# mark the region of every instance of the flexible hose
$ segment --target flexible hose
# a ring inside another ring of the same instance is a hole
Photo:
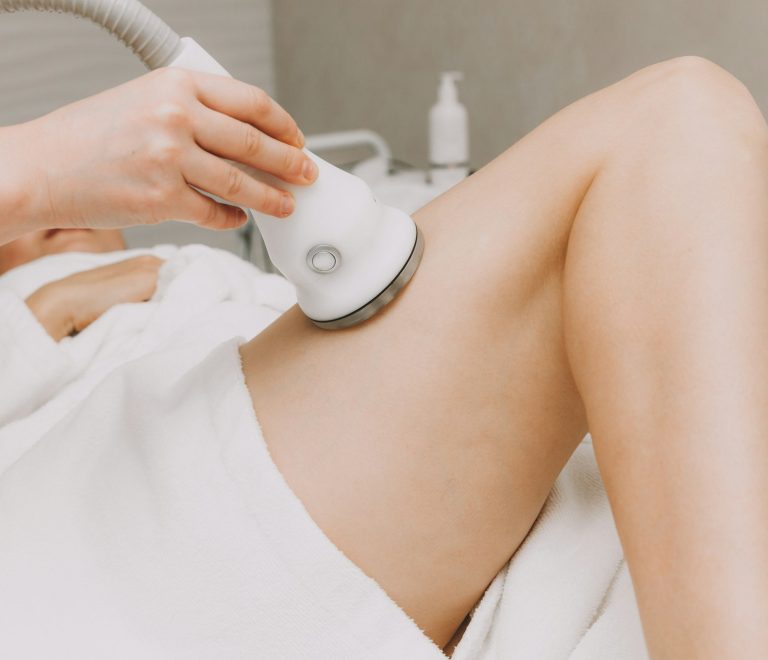
[[[61,13],[68,13],[91,20],[106,29],[120,40],[135,53],[148,68],[153,69],[164,66],[173,60],[180,49],[180,36],[138,0],[0,0],[0,12],[11,12],[23,10],[51,11]]]

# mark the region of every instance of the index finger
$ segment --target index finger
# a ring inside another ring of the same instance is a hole
[[[235,79],[211,74],[202,74],[195,77],[197,97],[200,102],[212,109],[253,125],[263,132],[280,141],[300,147],[304,147],[304,137],[292,116],[262,89]]]

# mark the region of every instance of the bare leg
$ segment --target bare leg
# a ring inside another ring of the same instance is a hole
[[[768,619],[768,461],[766,457],[768,354],[759,342],[768,327],[768,192],[761,176],[768,167],[766,126],[747,92],[725,72],[701,60],[687,58],[650,67],[559,112],[478,174],[416,214],[428,247],[416,278],[387,311],[363,326],[342,332],[317,331],[294,309],[243,348],[244,370],[274,460],[318,524],[345,553],[378,582],[440,645],[445,645],[490,580],[523,540],[562,466],[590,424],[634,578],[650,649],[659,657],[743,657],[742,648],[768,648],[756,621]],[[748,604],[744,616],[716,617],[723,597]],[[745,549],[739,557],[729,553],[736,536]],[[714,312],[728,304],[727,322]]]
[[[641,128],[625,138],[623,148],[612,152],[590,188],[572,228],[565,277],[565,327],[569,357],[586,408],[598,460],[604,476],[638,598],[649,647],[654,658],[768,658],[768,142],[764,121],[745,90],[722,70],[703,66],[659,102],[679,106],[651,131]]]

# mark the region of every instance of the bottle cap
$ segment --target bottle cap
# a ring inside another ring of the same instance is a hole
[[[463,79],[463,73],[457,71],[441,72],[441,79],[438,94],[438,100],[441,102],[447,102],[452,103],[458,101],[458,91],[455,83]]]

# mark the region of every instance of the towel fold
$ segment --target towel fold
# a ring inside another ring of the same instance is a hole
[[[312,521],[270,459],[243,380],[236,341],[229,340],[196,366],[188,367],[189,350],[178,347],[134,361],[110,374],[75,412],[67,416],[0,476],[0,657],[75,660],[178,658],[201,660],[272,658],[283,660],[316,659],[341,660],[380,659],[439,660],[445,656],[379,586],[340,552]]]
[[[648,658],[633,589],[589,437],[586,437],[559,476],[534,526],[505,569],[501,589],[483,609],[478,608],[462,640],[467,649],[458,648],[453,660],[644,660]]]
[[[233,336],[254,336],[296,302],[293,287],[282,277],[265,273],[227,252],[199,245],[191,245],[180,248],[165,245],[148,250],[132,250],[101,254],[67,253],[48,256],[16,268],[0,277],[0,409],[0,472],[33,445],[46,431],[83,400],[103,378],[119,366],[136,358],[183,343],[196,348],[194,360],[200,361],[212,348]],[[56,343],[50,339],[26,306],[24,299],[42,285],[74,273],[148,253],[165,260],[159,274],[156,292],[149,302],[116,305],[77,336]]]

